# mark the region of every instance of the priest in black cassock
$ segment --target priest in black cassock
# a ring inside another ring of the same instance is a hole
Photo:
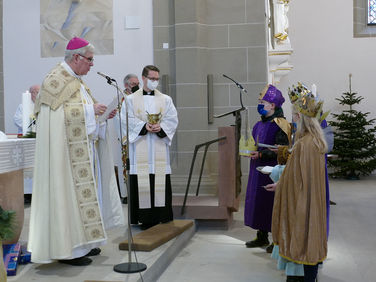
[[[156,89],[158,85],[160,70],[155,66],[149,65],[144,67],[142,74],[143,88],[128,96],[126,100],[128,104],[129,142],[130,176],[130,190],[129,201],[131,213],[131,224],[137,224],[142,223],[141,227],[145,229],[157,224],[167,222],[173,220],[172,205],[172,194],[170,177],[171,171],[169,149],[178,124],[177,112],[175,107],[171,98]],[[126,108],[123,104],[121,114],[123,132],[126,132]]]

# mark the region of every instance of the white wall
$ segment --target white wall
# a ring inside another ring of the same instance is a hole
[[[283,78],[278,86],[287,98],[287,88],[298,81],[304,82],[309,86],[313,83],[317,84],[319,94],[325,100],[323,109],[338,113],[342,108],[335,99],[348,90],[348,74],[353,73],[352,90],[365,98],[361,104],[361,108],[357,107],[358,110],[371,112],[372,117],[376,117],[376,74],[375,70],[376,56],[376,38],[353,38],[353,0],[318,0],[314,1],[300,0],[290,1],[289,20],[290,27],[289,31],[291,43],[294,50],[291,61],[295,68],[287,76]],[[288,101],[284,107],[286,117],[290,118],[290,103]]]
[[[63,59],[61,58],[40,58],[40,0],[5,0],[3,4],[3,43],[4,75],[5,133],[17,133],[16,128],[13,123],[13,116],[18,105],[21,101],[21,94],[33,84],[40,84],[49,70]],[[107,84],[104,78],[97,75],[98,70],[116,79],[123,90],[122,80],[127,73],[131,72],[141,76],[143,66],[153,63],[152,1],[153,0],[113,0],[114,55],[96,55],[94,67],[84,79],[91,89],[94,96],[101,102],[109,102],[116,93],[115,88]],[[128,15],[140,16],[140,29],[124,30],[124,18]]]

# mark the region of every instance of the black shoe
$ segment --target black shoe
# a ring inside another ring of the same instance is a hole
[[[122,203],[125,204],[129,203],[128,202],[127,197],[126,197],[122,199]]]
[[[268,253],[272,253],[273,251],[274,246],[273,243],[271,244],[270,245],[266,247],[266,252]]]
[[[287,276],[286,282],[304,282],[304,276]]]
[[[94,248],[92,249],[91,250],[88,254],[84,255],[86,256],[96,256],[100,254],[101,253],[101,249],[99,248]]]
[[[84,266],[88,265],[92,263],[92,261],[91,259],[84,256],[85,257],[74,258],[76,259],[64,260],[58,260],[58,262],[74,266]]]
[[[337,205],[336,202],[334,202],[330,200],[330,205]]]
[[[268,232],[262,231],[257,231],[257,236],[254,240],[250,241],[247,241],[245,244],[247,248],[264,247],[269,245],[268,234]]]
[[[31,204],[32,196],[32,194],[24,194],[24,204]]]
[[[158,224],[159,223],[142,223],[140,226],[141,230],[146,230]]]

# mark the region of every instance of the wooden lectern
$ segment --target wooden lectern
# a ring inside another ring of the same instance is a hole
[[[173,210],[175,218],[184,218],[204,220],[209,220],[222,221],[228,228],[231,223],[233,218],[232,213],[238,210],[239,206],[239,194],[237,190],[239,183],[240,167],[237,163],[238,156],[238,143],[235,126],[218,127],[218,137],[225,137],[225,140],[219,141],[218,146],[218,168],[217,195],[209,196],[205,195],[201,196],[197,196],[189,195],[186,202],[184,215],[181,217],[181,211],[184,201],[184,196],[173,195]]]

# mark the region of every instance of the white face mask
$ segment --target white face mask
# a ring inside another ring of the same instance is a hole
[[[152,81],[148,79],[147,80],[147,88],[148,88],[152,91],[156,89],[158,85],[158,81]]]

